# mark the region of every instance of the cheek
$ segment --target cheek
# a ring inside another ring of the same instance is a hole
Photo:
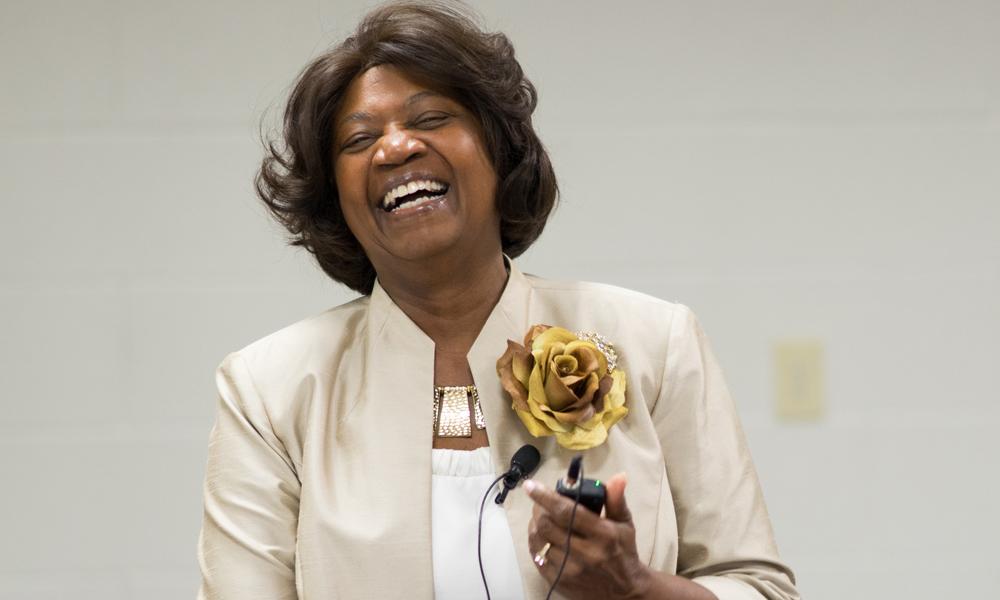
[[[362,170],[349,159],[340,159],[334,162],[334,180],[344,213],[362,208],[367,204],[367,183]]]
[[[469,183],[477,193],[492,198],[495,192],[497,177],[492,162],[486,149],[475,134],[470,134],[463,137],[458,146],[464,159],[464,167],[471,176]]]

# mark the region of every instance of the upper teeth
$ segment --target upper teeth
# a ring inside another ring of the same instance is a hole
[[[435,192],[446,189],[446,185],[437,181],[425,180],[418,180],[402,184],[391,190],[383,197],[382,204],[383,208],[388,209],[392,207],[397,199],[403,196],[414,193],[420,190]]]

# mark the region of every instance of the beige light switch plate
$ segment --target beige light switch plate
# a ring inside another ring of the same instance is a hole
[[[822,419],[824,412],[824,394],[825,384],[823,343],[817,339],[788,339],[775,342],[773,349],[775,372],[775,410],[778,419],[788,421],[814,421]]]

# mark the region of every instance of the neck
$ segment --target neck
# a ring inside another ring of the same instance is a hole
[[[378,270],[380,285],[407,316],[434,341],[438,351],[464,354],[468,352],[500,297],[506,285],[507,275],[502,254],[498,251],[483,257],[436,257],[432,260],[410,263],[403,268]]]

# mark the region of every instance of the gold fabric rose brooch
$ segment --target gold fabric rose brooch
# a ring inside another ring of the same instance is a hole
[[[616,368],[617,356],[613,346],[596,333],[586,332],[575,334],[563,328],[535,324],[526,335],[522,345],[508,339],[508,348],[496,363],[502,386],[512,399],[512,407],[531,434],[537,437],[555,435],[558,443],[568,449],[581,451],[604,443],[611,427],[629,412],[625,404],[626,377],[622,370]]]

